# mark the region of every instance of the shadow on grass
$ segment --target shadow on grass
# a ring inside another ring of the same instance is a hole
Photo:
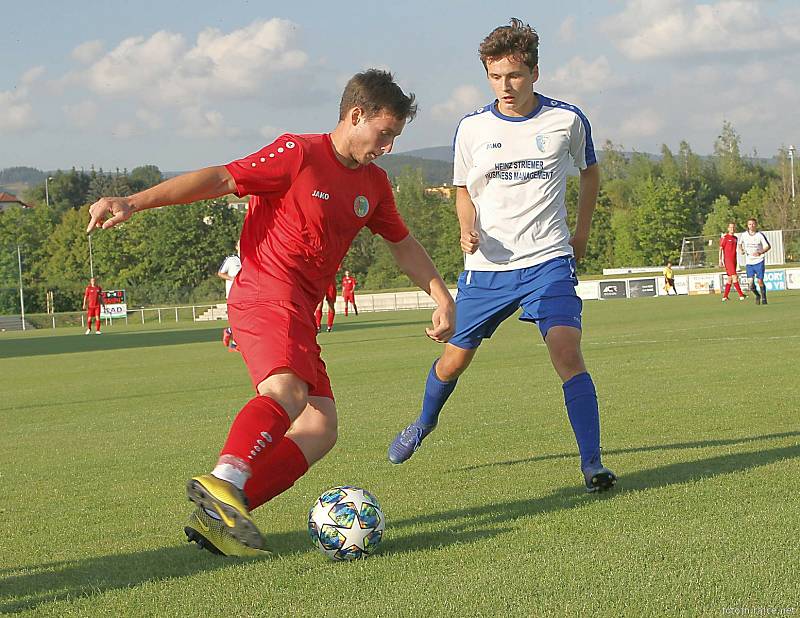
[[[27,339],[17,338],[0,342],[0,359],[98,351],[180,345],[221,341],[221,333],[224,322],[216,328],[206,326],[173,330],[148,330],[143,332],[131,331],[116,333],[105,331],[101,337],[80,335],[68,336],[46,336]],[[351,340],[337,342],[335,338],[338,332],[353,333],[367,329],[399,327],[420,325],[420,336],[425,336],[421,329],[426,325],[424,321],[360,320],[346,323],[335,323],[333,333],[322,332],[319,336],[319,343],[323,345],[335,343],[355,343]],[[375,340],[387,340],[393,337],[381,337]],[[366,339],[362,341],[371,341],[374,339]]]
[[[127,349],[212,342],[221,341],[221,333],[222,327],[216,328],[203,327],[178,330],[161,330],[141,332],[129,331],[119,333],[105,332],[99,337],[85,335],[41,337],[27,339],[21,338],[0,342],[0,359],[98,351],[107,350]]]
[[[559,489],[542,498],[477,505],[398,520],[389,520],[389,526],[393,533],[385,543],[382,554],[406,553],[480,541],[514,531],[514,520],[590,505],[598,499],[613,499],[618,493],[633,490],[655,490],[672,485],[746,471],[787,459],[800,457],[800,445],[719,456],[699,460],[687,461],[623,475],[616,491],[598,496],[586,495],[574,486]],[[5,571],[0,582],[0,613],[14,613],[29,610],[55,601],[99,595],[109,591],[137,586],[145,582],[192,576],[198,573],[235,567],[242,563],[242,559],[227,559],[210,555],[187,546],[181,546],[123,554],[102,556],[81,560],[33,565]],[[298,532],[269,537],[270,544],[286,557],[312,550],[304,534]],[[404,530],[419,526],[437,526],[437,530],[403,534]]]
[[[86,399],[69,400],[63,399],[58,401],[57,406],[61,408],[71,405],[76,405],[117,402],[127,400],[148,400],[158,397],[190,393],[217,392],[229,391],[241,393],[241,399],[245,400],[248,396],[252,396],[247,383],[243,380],[241,384],[223,384],[207,387],[195,387],[184,389],[179,389],[156,391],[109,397],[93,397]],[[9,411],[44,409],[52,409],[56,404],[52,402],[46,402],[21,405],[16,405],[4,407],[0,406],[0,412]],[[233,403],[230,408],[235,408],[237,404]]]
[[[758,441],[800,436],[800,431],[787,432],[727,439],[698,441],[616,449],[603,449],[603,456],[609,455],[680,449],[704,448],[744,444]],[[541,461],[576,458],[577,452],[570,453],[550,454],[521,459],[498,462],[492,462],[453,469],[449,472],[458,472],[475,470],[490,467],[499,467],[517,465]]]
[[[80,560],[57,562],[21,567],[12,575],[5,574],[0,581],[0,614],[21,612],[57,601],[98,595],[108,591],[136,586],[145,582],[190,576],[198,573],[236,567],[247,561],[257,561],[261,559],[233,559],[216,556],[188,545],[184,545],[132,553],[102,556]]]
[[[409,552],[494,537],[508,531],[507,527],[498,528],[497,524],[506,524],[523,517],[529,517],[588,505],[597,500],[611,499],[625,491],[655,490],[672,485],[716,477],[721,475],[744,472],[782,460],[800,458],[800,444],[760,451],[734,454],[676,463],[660,467],[622,475],[614,491],[602,494],[589,495],[574,487],[562,488],[542,498],[481,505],[436,513],[427,514],[388,523],[395,530],[422,525],[441,524],[441,528],[434,532],[426,532],[387,539],[385,552]],[[797,432],[777,435],[797,435]]]

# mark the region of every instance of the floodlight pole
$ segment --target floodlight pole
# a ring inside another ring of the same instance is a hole
[[[52,177],[46,176],[45,181],[46,202],[46,205],[49,210],[49,185],[48,187],[49,180],[50,180],[54,179]]]
[[[20,299],[21,317],[22,331],[26,330],[25,319],[24,297],[23,290],[22,270],[21,261],[21,256],[20,247],[17,243],[18,262],[19,276],[19,287]]]
[[[794,167],[794,158],[795,146],[791,144],[788,149],[790,164],[791,190],[791,196],[793,205],[795,201],[795,190]]]
[[[90,277],[92,278],[94,277],[93,264],[92,238],[92,236],[91,235],[92,234],[88,235],[89,254],[90,266]]]

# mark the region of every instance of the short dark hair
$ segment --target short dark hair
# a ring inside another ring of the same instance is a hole
[[[747,219],[747,222],[754,221],[752,222],[757,223],[757,219],[754,217],[749,217],[751,218]]]
[[[395,82],[393,76],[390,72],[377,69],[370,69],[353,76],[348,82],[341,97],[339,121],[344,120],[348,111],[356,107],[363,109],[367,118],[371,118],[385,111],[398,119],[413,120],[417,111],[414,93],[406,95]]]
[[[522,61],[532,70],[538,65],[538,53],[539,37],[537,32],[529,25],[516,18],[511,18],[510,25],[496,28],[483,40],[479,47],[479,57],[485,68],[487,68],[487,61],[499,59],[507,56],[511,56]]]

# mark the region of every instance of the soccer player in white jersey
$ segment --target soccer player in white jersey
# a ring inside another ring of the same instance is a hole
[[[241,260],[239,256],[239,241],[236,242],[236,253],[226,257],[219,269],[217,275],[225,281],[226,289],[226,300],[228,299],[234,280],[242,268]],[[238,347],[233,337],[231,328],[228,327],[223,330],[223,343],[229,351],[237,351]]]
[[[739,236],[739,249],[745,256],[746,274],[757,305],[767,305],[767,291],[763,280],[765,272],[765,254],[771,247],[765,235],[757,229],[757,222],[754,217],[747,220],[747,230]]]
[[[242,268],[241,260],[239,256],[239,243],[237,240],[235,253],[226,257],[219,269],[217,274],[221,278],[225,280],[226,290],[226,300],[230,294],[231,288],[237,275]]]
[[[489,338],[500,324],[522,308],[519,320],[536,323],[546,344],[555,370],[561,378],[568,415],[577,440],[585,486],[590,493],[612,488],[617,477],[601,463],[599,417],[596,390],[580,353],[582,300],[576,294],[575,260],[584,256],[599,187],[599,174],[588,121],[579,108],[535,92],[532,87],[539,77],[537,32],[516,18],[509,25],[497,28],[480,44],[479,53],[496,100],[462,119],[456,130],[453,185],[457,187],[456,206],[461,231],[460,244],[465,253],[465,269],[459,279],[456,303],[456,332],[432,366],[427,379],[420,417],[395,437],[387,453],[392,464],[407,461],[436,426],[440,412],[460,376],[466,370],[483,339]],[[565,205],[566,181],[570,158],[581,171],[576,231],[570,236]]]

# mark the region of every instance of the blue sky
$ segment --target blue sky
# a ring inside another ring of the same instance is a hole
[[[21,165],[49,169],[96,166],[109,170],[153,163],[163,170],[183,170],[224,162],[256,150],[282,132],[325,132],[335,126],[342,87],[353,73],[373,66],[392,70],[403,88],[417,95],[421,111],[396,143],[395,152],[449,144],[460,116],[492,99],[475,49],[491,29],[517,16],[540,31],[540,80],[536,91],[579,105],[590,118],[597,145],[609,139],[627,148],[656,153],[664,142],[674,150],[683,138],[699,153],[709,153],[725,119],[732,122],[742,138],[742,151],[771,157],[779,147],[800,142],[800,71],[800,4],[790,1],[595,0],[556,3],[532,0],[504,10],[487,1],[424,1],[348,4],[310,0],[292,3],[242,0],[177,2],[136,1],[4,2],[0,59],[0,168]]]

